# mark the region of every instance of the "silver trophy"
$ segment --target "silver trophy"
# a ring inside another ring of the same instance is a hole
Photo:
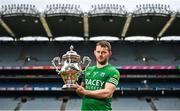
[[[74,48],[72,44],[70,47],[70,51],[67,51],[66,54],[63,55],[62,58],[58,57],[54,57],[52,61],[52,65],[56,68],[55,69],[59,76],[60,75],[64,82],[64,84],[62,88],[65,89],[74,89],[74,85],[77,84],[78,79],[80,75],[81,75],[83,70],[82,71],[83,67],[85,69],[90,65],[91,61],[90,57],[84,56],[81,62],[81,56],[76,53],[77,52],[73,50]]]

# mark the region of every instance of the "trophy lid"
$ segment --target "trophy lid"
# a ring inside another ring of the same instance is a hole
[[[61,57],[64,59],[71,58],[77,60],[79,63],[80,59],[80,55],[78,54],[77,53],[77,52],[73,50],[74,48],[74,46],[72,44],[70,47],[70,51],[67,51],[66,54],[65,54]]]

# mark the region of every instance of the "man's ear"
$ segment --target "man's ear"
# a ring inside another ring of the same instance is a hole
[[[96,55],[96,50],[94,50],[94,55]]]
[[[109,51],[110,58],[112,55],[112,51]]]

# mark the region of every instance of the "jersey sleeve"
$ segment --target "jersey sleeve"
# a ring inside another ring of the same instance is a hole
[[[114,69],[109,71],[110,75],[107,80],[108,83],[111,83],[115,85],[116,87],[118,85],[120,77],[120,74],[118,70],[114,68]]]

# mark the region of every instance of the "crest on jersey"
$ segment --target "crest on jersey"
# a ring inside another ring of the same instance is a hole
[[[104,71],[103,73],[100,74],[101,77],[104,77],[105,75]]]

